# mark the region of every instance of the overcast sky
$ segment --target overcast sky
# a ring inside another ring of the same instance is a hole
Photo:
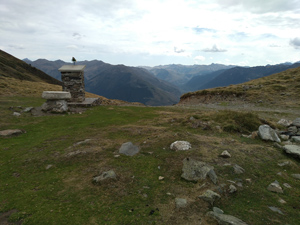
[[[79,61],[96,59],[113,64],[124,64],[130,66],[137,66],[144,65],[151,66],[169,64],[182,64],[186,65],[219,63],[251,66],[282,63],[287,61],[294,62],[300,60],[300,0],[49,0],[0,0],[0,49],[21,59],[28,58],[32,60],[43,58],[50,60],[60,59],[70,63],[73,56]]]

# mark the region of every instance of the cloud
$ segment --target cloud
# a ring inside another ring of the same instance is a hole
[[[24,45],[9,45],[7,46],[13,49],[16,49],[21,50],[26,49],[22,46]]]
[[[199,55],[199,56],[194,57],[194,60],[199,61],[205,61],[206,58],[203,56]]]
[[[182,53],[186,51],[184,49],[180,49],[176,47],[174,47],[174,52],[177,53]]]
[[[215,52],[213,53],[220,52],[225,52],[228,50],[218,48],[216,45],[213,45],[212,48],[206,48],[201,51],[208,52]]]
[[[82,38],[82,35],[76,32],[74,32],[72,36],[76,39],[79,40]]]
[[[78,46],[74,45],[69,45],[65,47],[68,49],[74,50],[78,49]]]
[[[282,47],[281,46],[273,43],[268,46],[270,47],[276,47],[274,48],[278,47]]]
[[[290,40],[289,44],[295,48],[297,49],[300,48],[300,38],[296,37],[296,38]]]
[[[215,33],[216,31],[216,30],[208,28],[196,27],[192,29],[197,33],[203,33],[208,32]]]

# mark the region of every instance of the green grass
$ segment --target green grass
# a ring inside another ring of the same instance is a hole
[[[208,180],[192,183],[181,179],[182,160],[186,157],[193,157],[205,161],[214,166],[220,181],[228,186],[228,180],[242,179],[244,186],[234,195],[224,194],[216,206],[222,208],[227,213],[238,217],[250,224],[280,224],[284,223],[295,224],[300,220],[298,201],[299,193],[299,182],[288,175],[299,171],[299,161],[288,158],[278,150],[259,140],[241,138],[239,132],[253,131],[261,122],[257,114],[229,111],[201,111],[194,109],[167,107],[102,106],[91,108],[81,114],[61,115],[34,117],[23,112],[20,118],[13,117],[9,107],[17,107],[40,106],[44,101],[38,98],[15,97],[7,98],[1,97],[0,102],[1,129],[21,128],[27,132],[17,137],[0,138],[0,212],[6,212],[14,209],[18,211],[10,215],[9,222],[22,221],[22,224],[175,224],[194,223],[201,217],[205,222],[205,214],[212,208],[197,198],[202,192],[201,185],[206,184],[207,189],[215,187]],[[115,157],[121,144],[129,140],[141,148],[140,153],[132,157],[123,156]],[[98,185],[92,184],[92,178],[111,168],[117,173],[117,180]],[[275,180],[288,183],[294,188],[280,195],[268,192],[265,187]],[[169,149],[169,145],[175,140],[188,140],[192,145],[192,151],[176,152]],[[175,197],[184,197],[189,199],[189,208],[179,210],[175,208],[174,201]],[[232,173],[232,167],[223,166],[224,162],[236,163],[245,168],[246,173],[238,176]],[[210,122],[212,129],[192,128],[191,115],[198,121]],[[216,132],[213,126],[220,125],[223,129],[230,120],[236,128],[233,132]],[[292,165],[283,168],[277,167],[277,162],[286,159],[292,160]],[[276,206],[286,214],[282,217],[269,210],[266,206]],[[232,159],[223,159],[217,156],[226,148],[232,155]],[[73,144],[90,138],[92,141],[74,147]],[[282,206],[277,201],[278,195],[288,202]],[[69,152],[81,151],[79,155],[68,156]],[[253,182],[248,185],[244,180],[250,177]],[[282,177],[275,174],[280,171],[284,172]],[[164,180],[159,180],[158,176],[163,176]],[[45,169],[49,165],[53,165],[50,169]]]

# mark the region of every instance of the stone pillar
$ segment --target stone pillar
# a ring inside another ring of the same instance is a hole
[[[73,102],[83,102],[85,99],[84,75],[84,71],[85,65],[65,65],[58,69],[61,73],[61,77],[63,84],[63,91],[71,93],[71,97],[70,101]]]

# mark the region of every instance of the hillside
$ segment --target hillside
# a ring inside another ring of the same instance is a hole
[[[197,83],[198,87],[197,86],[197,90],[201,90],[210,88],[219,87],[223,87],[235,84],[243,83],[248,81],[266,76],[284,71],[291,68],[295,68],[300,66],[300,64],[294,63],[296,64],[288,65],[284,64],[272,65],[263,66],[249,67],[235,67],[224,71],[220,74],[209,81],[204,83],[201,82],[201,81]],[[196,83],[194,83],[195,87]]]
[[[180,103],[186,105],[192,104],[192,105],[204,103],[215,103],[230,102],[239,104],[245,102],[270,104],[284,106],[295,106],[295,103],[299,101],[300,85],[300,67],[296,67],[298,68],[291,69],[275,74],[261,78],[249,81],[242,84],[232,85],[225,87],[221,87],[203,90],[192,92],[187,93],[181,96]]]
[[[180,91],[170,84],[162,80],[157,79],[151,74],[147,71],[143,69],[134,67],[129,67],[122,65],[118,65],[116,66],[112,66],[100,72],[86,82],[86,90],[96,94],[102,95],[108,98],[118,99],[133,102],[140,102],[147,105],[157,106],[158,105],[171,105],[176,103],[179,101]]]
[[[1,50],[0,51],[0,77],[7,77],[14,78],[20,80],[39,82],[46,82],[52,84],[60,84],[62,83],[53,78],[45,73],[30,65]]]
[[[181,93],[177,87],[165,81],[159,79],[145,69],[136,67],[129,67],[122,65],[111,65],[98,60],[91,61],[80,61],[75,63],[78,65],[86,65],[85,74],[85,87],[86,91],[109,98],[117,99],[130,102],[139,102],[148,105],[171,105],[177,103],[181,94]],[[58,70],[63,64],[69,64],[60,60],[50,61],[43,59],[34,61],[24,60],[29,63],[30,63],[53,77],[60,78],[60,74]]]

